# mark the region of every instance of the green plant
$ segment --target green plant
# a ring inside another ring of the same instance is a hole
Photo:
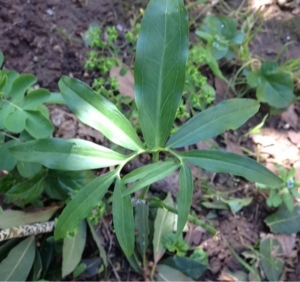
[[[36,83],[36,78],[30,74],[19,74],[15,71],[4,69],[6,70],[0,70],[0,169],[10,172],[15,171],[15,175],[9,174],[0,180],[1,185],[0,192],[6,194],[6,201],[11,202],[18,202],[20,206],[34,201],[42,194],[43,188],[40,183],[44,176],[42,166],[37,162],[17,161],[10,153],[8,148],[25,141],[33,140],[50,137],[55,129],[49,119],[49,113],[47,108],[44,104],[50,97],[50,92],[42,88],[35,89],[31,87]],[[3,63],[4,57],[0,51],[0,69]],[[30,186],[29,190],[25,189]]]
[[[285,185],[284,187],[281,187],[277,189],[270,189],[267,201],[267,205],[271,207],[278,207],[282,205],[285,205],[287,209],[291,212],[294,210],[295,202],[294,204],[294,199],[300,199],[300,194],[298,193],[298,189],[300,186],[300,182],[294,180],[295,170],[294,166],[289,171],[282,166],[277,164],[276,165],[275,165],[277,169],[278,169],[280,178],[284,181]],[[258,187],[264,189],[268,189],[268,186],[260,184],[258,184]]]
[[[206,48],[211,51],[212,55],[218,60],[225,58],[229,60],[233,59],[235,53],[234,48],[244,42],[244,36],[243,32],[237,30],[237,21],[227,16],[221,16],[209,15],[205,18],[201,29],[196,31],[196,34],[201,38],[207,42]]]
[[[157,211],[165,213],[163,217],[156,217],[154,225],[163,228],[154,237],[154,266],[149,277],[153,278],[156,266],[162,267],[159,263],[164,251],[160,238],[162,233],[168,231],[170,227],[164,221],[170,212],[178,214],[176,238],[180,236],[187,220],[191,220],[211,231],[215,230],[189,215],[193,191],[193,178],[189,164],[215,172],[227,172],[276,188],[282,185],[283,181],[264,167],[251,159],[226,152],[210,150],[192,150],[185,152],[176,150],[216,136],[229,129],[236,129],[259,110],[259,102],[249,99],[233,99],[225,101],[196,115],[178,129],[176,133],[169,136],[181,98],[185,80],[185,67],[188,54],[188,24],[187,15],[182,0],[171,1],[167,0],[151,0],[144,15],[138,40],[134,70],[135,84],[135,98],[139,115],[139,121],[143,135],[143,142],[139,137],[131,124],[116,106],[81,81],[64,76],[59,80],[59,88],[68,106],[82,122],[98,130],[112,142],[132,152],[123,154],[85,140],[52,138],[29,141],[9,148],[12,155],[20,161],[37,162],[50,169],[73,171],[78,171],[111,167],[110,171],[99,176],[78,191],[68,203],[59,218],[54,234],[56,240],[64,238],[85,219],[104,197],[113,183],[112,209],[114,229],[121,248],[133,265],[138,258],[135,249],[135,216],[143,216],[134,212],[130,194],[140,191],[139,199],[144,200],[144,204],[164,208]],[[177,209],[156,197],[148,197],[149,185],[171,174],[179,169],[179,184],[180,188],[177,199]],[[122,167],[141,154],[151,154],[153,163],[139,168],[121,177]],[[144,236],[137,241],[143,240],[144,244],[139,244],[143,257],[143,268],[148,266],[145,251],[145,243],[148,239],[147,226],[143,226]],[[148,218],[147,207],[144,207],[143,219]],[[168,156],[168,160],[163,160],[161,152]],[[138,272],[139,264],[135,263]]]
[[[293,93],[294,89],[294,84],[292,78],[292,76],[288,73],[279,69],[277,63],[272,61],[264,61],[258,69],[250,70],[252,71],[245,72],[249,86],[256,89],[256,96],[258,100],[262,102],[267,103],[271,106],[277,108],[286,108],[293,102],[295,98]]]

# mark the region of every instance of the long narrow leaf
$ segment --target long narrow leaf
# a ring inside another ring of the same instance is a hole
[[[114,171],[103,175],[97,178],[92,181],[86,186],[81,189],[72,199],[67,205],[60,216],[55,230],[54,235],[56,239],[64,238],[69,230],[70,231],[77,226],[83,219],[87,217],[90,212],[99,202],[105,194],[112,183],[116,175]]]
[[[134,170],[122,178],[122,182],[126,184],[134,182],[142,178],[151,173],[159,172],[163,170],[168,167],[169,167],[170,164],[174,164],[174,162],[172,161],[166,161],[164,162],[160,162],[147,165],[141,167]]]
[[[171,137],[167,143],[167,146],[173,148],[177,148],[186,146],[197,143],[197,142],[214,137],[230,129],[236,129],[246,122],[251,117],[259,110],[259,101],[248,99],[230,99],[222,102],[216,106],[211,107],[196,115],[187,122],[174,134]]]
[[[127,118],[118,110],[116,106],[100,95],[96,95],[90,87],[84,83],[76,79],[63,76],[59,82],[60,91],[68,106],[77,116],[82,122],[98,130],[111,141],[119,145],[134,151],[139,150],[144,147],[143,146],[133,127]]]
[[[153,171],[142,178],[138,181],[132,186],[123,193],[122,196],[125,196],[133,193],[141,189],[158,181],[165,178],[166,177],[175,171],[179,166],[178,164],[171,162],[164,166],[164,167],[163,171],[161,168],[158,172],[157,170]]]
[[[62,269],[62,277],[64,277],[71,273],[74,270],[81,260],[81,257],[85,246],[86,238],[86,222],[83,220],[80,224],[77,232],[75,236],[70,238],[65,238],[63,242]]]
[[[195,150],[197,151],[192,151],[178,154],[186,161],[197,166],[213,172],[225,172],[244,177],[245,178],[251,181],[261,183],[267,185],[271,187],[277,187],[283,184],[282,180],[263,166],[255,161],[249,158],[226,152],[210,150]]]
[[[186,164],[184,162],[180,170],[179,177],[179,185],[180,187],[177,198],[178,214],[177,231],[176,236],[179,236],[182,232],[187,221],[191,206],[192,202],[193,190],[193,178],[192,173],[190,167]]]
[[[135,240],[134,231],[134,224],[133,207],[131,203],[131,199],[129,195],[122,197],[122,193],[125,189],[124,185],[118,178],[116,181],[113,197],[113,219],[114,227],[118,241],[127,258],[131,256],[134,250],[134,244]]]
[[[0,277],[1,281],[26,281],[28,275],[32,266],[34,260],[35,254],[35,239],[33,235],[23,241],[13,248],[5,259],[1,262],[0,267]]]
[[[13,147],[9,149],[13,156],[17,159],[23,161],[40,163],[47,167],[52,169],[73,171],[78,169],[78,171],[106,167],[118,164],[127,159],[127,157],[104,147],[96,144],[89,141],[77,139],[68,139],[68,140],[56,138],[46,139],[30,141]]]
[[[149,148],[156,148],[164,145],[172,127],[178,105],[181,97],[184,84],[185,68],[188,52],[188,27],[187,14],[182,0],[151,0],[148,6],[143,19],[137,45],[136,59],[134,71],[135,83],[135,96],[139,114],[139,118],[144,138]]]

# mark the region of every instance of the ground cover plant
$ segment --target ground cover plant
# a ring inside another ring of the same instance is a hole
[[[26,168],[36,165],[41,171],[41,180],[35,200],[22,192],[35,187],[36,179],[34,175],[37,171],[22,175],[22,170],[11,168],[3,168],[10,173],[0,181],[2,185],[11,176],[14,182],[7,183],[6,197],[16,189],[16,171],[24,178],[30,179],[18,193],[17,197],[6,201],[22,206],[29,203],[36,206],[44,205],[41,199],[44,186],[48,197],[63,202],[44,210],[44,216],[39,212],[39,221],[46,221],[66,202],[66,206],[57,221],[33,227],[51,230],[56,225],[54,236],[42,242],[42,248],[36,248],[34,237],[18,241],[13,240],[1,245],[1,256],[0,273],[8,280],[34,280],[43,279],[56,280],[71,274],[75,278],[86,271],[105,271],[101,266],[107,267],[108,261],[94,226],[108,210],[113,216],[113,228],[119,243],[132,268],[146,279],[169,280],[180,277],[184,279],[198,279],[208,267],[208,256],[202,247],[193,248],[181,237],[187,221],[206,229],[217,241],[228,242],[208,221],[200,220],[191,210],[194,183],[190,165],[213,172],[228,172],[258,183],[258,187],[269,190],[268,205],[280,208],[265,220],[273,233],[298,233],[297,220],[300,205],[295,205],[293,197],[298,198],[297,188],[298,183],[293,181],[294,171],[288,173],[283,169],[278,177],[251,159],[218,150],[193,150],[193,145],[216,136],[229,129],[237,129],[259,110],[259,101],[244,98],[226,100],[216,106],[206,108],[211,102],[201,102],[197,111],[192,113],[192,118],[178,127],[175,133],[172,128],[180,106],[180,100],[186,89],[185,75],[196,73],[196,67],[188,69],[186,65],[188,54],[188,20],[182,1],[162,1],[152,0],[145,13],[138,40],[134,70],[135,82],[135,97],[142,134],[137,134],[136,130],[121,111],[122,107],[116,103],[118,107],[102,96],[106,91],[94,92],[88,85],[76,79],[64,76],[59,81],[60,92],[69,108],[78,116],[81,121],[101,132],[111,141],[113,150],[85,140],[75,139],[43,138],[48,136],[32,136],[37,140],[20,139],[21,145],[13,145],[3,152],[16,162],[24,163]],[[283,254],[279,238],[269,235],[243,254],[244,260],[228,245],[229,249],[237,259],[256,279],[260,280],[258,273],[259,266],[269,280],[278,280],[283,271]],[[29,115],[33,111],[38,111],[41,107],[27,109],[23,101],[14,101],[11,95],[6,94],[1,105],[2,114],[11,102],[17,105],[14,111],[5,113],[8,126],[2,129],[6,136],[2,141],[2,149],[23,130],[13,128],[20,115]],[[210,199],[217,198],[219,202],[201,201],[201,205],[214,209],[228,209],[235,214],[251,202],[252,198],[229,198],[214,191]],[[179,172],[179,190],[175,203],[170,194],[166,196],[149,193],[149,186],[173,173]],[[102,260],[81,260],[87,236],[87,226],[96,243]],[[152,163],[140,167],[127,174],[123,168],[133,160],[143,155],[151,155]],[[8,224],[10,218],[34,216],[19,211],[17,215],[11,211],[5,211],[1,214],[6,217],[6,228],[16,227]],[[11,83],[21,87],[24,100],[28,100],[34,93],[16,79]],[[48,266],[53,254],[62,257],[59,268],[54,269]],[[12,272],[8,266],[16,261],[20,252],[26,257]],[[206,52],[203,46],[197,50],[191,51],[190,59]],[[48,101],[51,95],[45,90],[44,98],[35,103],[39,105]],[[90,170],[104,168],[96,178]],[[32,76],[25,75],[22,80],[31,82]],[[7,81],[5,70],[1,84]],[[109,34],[114,37],[114,30],[109,30]],[[201,88],[206,82],[202,82],[196,87]],[[188,82],[192,88],[193,83],[189,77]],[[235,277],[235,272],[226,274]],[[163,32],[159,26],[165,26]]]

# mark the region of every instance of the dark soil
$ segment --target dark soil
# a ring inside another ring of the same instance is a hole
[[[84,73],[84,65],[87,49],[84,45],[81,37],[91,23],[110,25],[121,24],[124,28],[129,27],[129,20],[138,7],[145,7],[145,1],[91,0],[64,1],[54,0],[39,1],[35,0],[18,0],[12,1],[0,0],[0,50],[4,53],[5,59],[4,68],[13,69],[21,73],[32,73],[37,76],[39,86],[44,87],[52,91],[58,91],[57,83],[62,75],[73,76],[85,81],[90,82],[88,77]],[[269,232],[262,220],[273,211],[266,207],[263,195],[259,194],[253,185],[242,181],[236,183],[227,175],[217,175],[207,174],[203,177],[210,181],[216,190],[231,191],[233,196],[253,196],[253,203],[234,216],[228,211],[216,212],[215,226],[239,254],[250,246],[256,243],[262,232]],[[187,235],[187,239],[194,245],[202,245],[206,250],[209,256],[210,268],[201,279],[206,280],[217,280],[224,268],[234,271],[243,269],[223,243],[215,240],[203,230],[197,233]],[[276,30],[276,36],[272,36],[275,27],[279,22],[278,18],[267,23],[267,29],[263,30],[268,36],[260,34],[253,49],[256,54],[269,59],[274,57],[287,39],[297,41],[290,48],[291,58],[300,57],[300,37],[298,29]],[[101,223],[100,232],[111,263],[114,267],[114,272],[110,266],[108,279],[113,280],[119,279],[129,281],[138,280],[144,279],[130,269],[127,261],[122,255],[115,238],[110,228],[111,218],[107,217]],[[103,137],[96,132],[81,125],[75,117],[63,108],[51,106],[52,120],[57,128],[55,135],[68,138],[77,137],[103,142]],[[193,205],[200,218],[204,218],[208,211],[200,208],[198,200],[201,195],[202,183],[199,177]],[[170,180],[171,185],[165,182],[161,185],[155,185],[155,190],[171,191],[176,198],[176,185]],[[295,267],[295,271],[286,276],[287,280],[300,280],[300,273],[296,271],[300,266],[299,260]],[[84,254],[87,259],[95,253],[95,246],[90,242]],[[85,279],[96,280],[103,279],[103,275],[97,275]],[[272,126],[275,130],[279,127],[276,121]],[[288,26],[295,20],[290,16]],[[252,125],[258,123],[262,120],[258,118]],[[293,131],[299,132],[297,124]],[[291,15],[291,11],[284,11],[285,14]],[[229,144],[224,141],[224,147]],[[249,146],[255,146],[251,141]],[[236,3],[240,1],[230,1]]]

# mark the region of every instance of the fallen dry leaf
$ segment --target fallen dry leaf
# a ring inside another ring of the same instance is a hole
[[[287,123],[294,129],[298,128],[297,127],[298,121],[298,117],[295,111],[294,104],[291,104],[288,109],[281,114],[281,119]]]
[[[282,255],[285,257],[289,257],[292,251],[296,245],[296,238],[295,234],[290,235],[282,234],[273,235],[275,236],[273,237],[281,244],[282,250]]]
[[[290,140],[293,144],[297,145],[298,148],[300,148],[300,132],[296,132],[292,130],[291,130],[289,131],[288,132],[288,136]]]
[[[131,70],[128,69],[125,75],[123,76],[120,75],[120,71],[122,70],[122,66],[117,66],[119,67],[113,67],[110,71],[110,77],[116,77],[119,83],[119,91],[124,95],[133,99],[134,99],[134,78],[132,73]]]

